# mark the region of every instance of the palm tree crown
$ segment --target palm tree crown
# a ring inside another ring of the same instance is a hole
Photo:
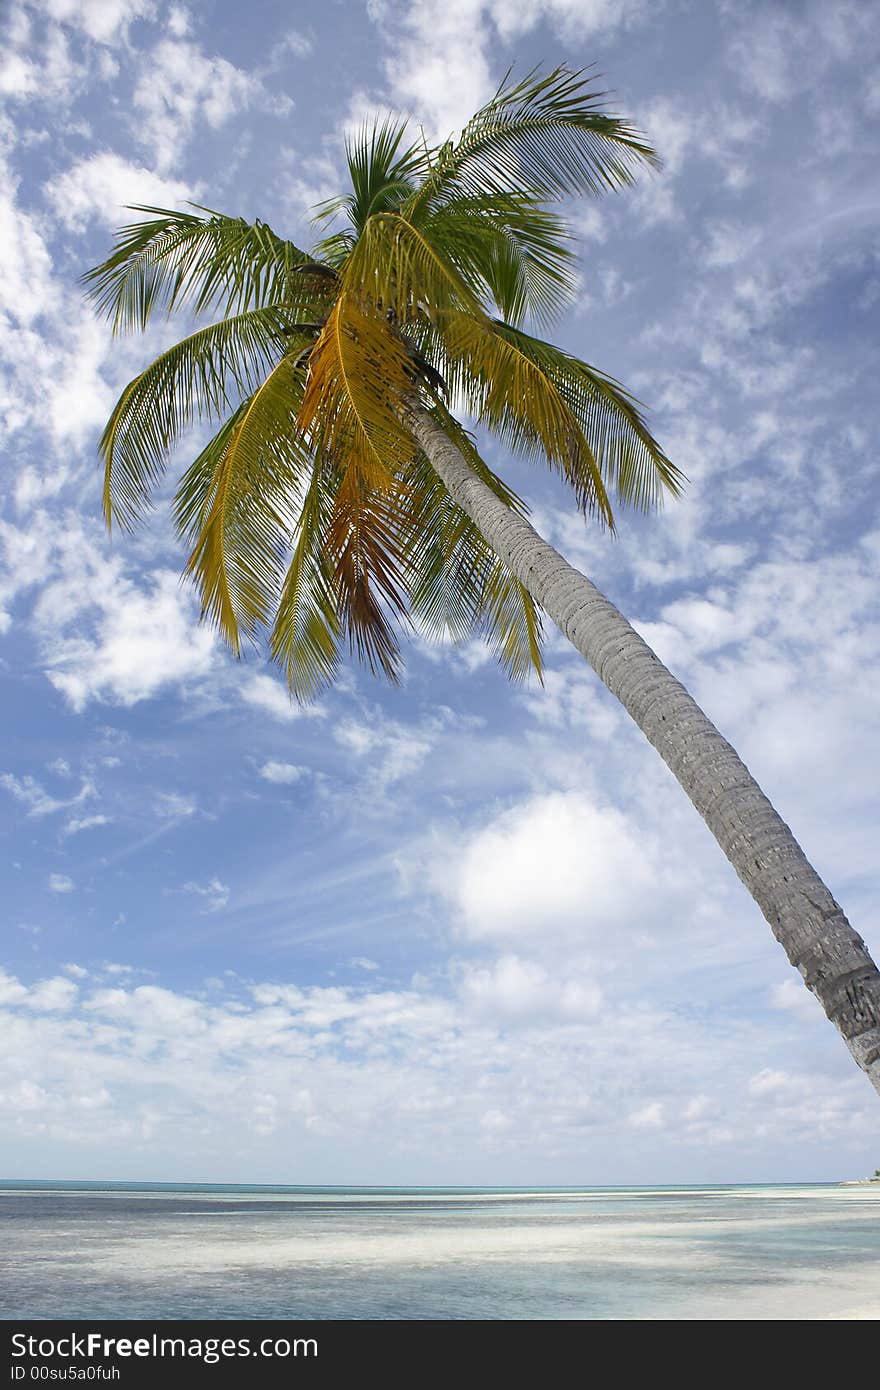
[[[189,212],[139,207],[148,217],[120,230],[113,254],[85,277],[90,294],[118,330],[143,329],[156,310],[216,317],[162,354],[124,389],[100,442],[105,465],[104,510],[108,524],[132,525],[143,512],[173,445],[199,420],[216,431],[180,479],[173,508],[203,608],[236,653],[263,629],[295,695],[307,699],[333,677],[344,643],[371,669],[396,679],[401,668],[400,627],[413,622],[430,635],[484,634],[513,678],[540,667],[541,620],[533,598],[449,493],[407,424],[406,403],[417,400],[506,507],[525,515],[526,505],[486,464],[449,406],[466,411],[517,454],[546,461],[571,487],[582,512],[613,528],[612,498],[646,509],[680,490],[681,476],[649,433],[635,400],[607,375],[526,330],[543,326],[571,301],[576,285],[570,233],[554,205],[567,195],[618,189],[658,158],[636,130],[603,108],[604,96],[584,73],[561,69],[505,83],[454,139],[438,147],[406,140],[406,125],[390,120],[366,128],[345,147],[352,189],[316,210],[327,232],[308,253],[267,227],[194,206]]]

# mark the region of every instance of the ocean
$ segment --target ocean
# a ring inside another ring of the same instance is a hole
[[[339,1188],[0,1181],[0,1317],[7,1319],[438,1319],[531,1320],[880,1319],[880,1187],[830,1185],[551,1189]]]

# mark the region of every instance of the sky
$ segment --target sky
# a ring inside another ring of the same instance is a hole
[[[549,633],[545,685],[511,686],[480,642],[441,646],[408,638],[406,681],[393,690],[347,663],[335,688],[301,710],[259,650],[237,663],[200,621],[164,504],[135,536],[105,534],[96,438],[121,388],[185,326],[159,322],[143,337],[113,338],[80,297],[78,275],[104,257],[129,204],[200,204],[253,218],[307,245],[311,206],[342,188],[343,136],[373,111],[397,111],[438,138],[458,129],[511,68],[595,65],[613,105],[649,134],[665,165],[627,192],[566,207],[582,254],[576,303],[552,329],[555,340],[623,381],[649,407],[652,429],[689,480],[684,499],[649,517],[621,513],[617,539],[589,527],[559,483],[486,442],[487,457],[529,500],[536,526],[620,606],[740,752],[878,959],[880,954],[878,719],[880,532],[876,462],[878,400],[880,17],[870,0],[563,0],[331,3],[132,0],[6,0],[0,64],[0,433],[3,447],[0,594],[2,952],[0,956],[0,1172],[1,1176],[302,1183],[585,1184],[823,1180],[860,1176],[880,1165],[878,1100],[672,776],[576,653]],[[171,460],[170,479],[197,451],[195,436]]]

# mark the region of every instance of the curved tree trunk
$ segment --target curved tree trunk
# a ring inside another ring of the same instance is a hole
[[[621,703],[675,775],[762,911],[778,941],[842,1035],[852,1055],[880,1093],[880,974],[863,942],[731,745],[723,738],[693,700],[621,614],[597,588],[536,533],[531,525],[504,505],[472,471],[464,457],[425,409],[414,405],[406,410],[406,423],[453,498]]]

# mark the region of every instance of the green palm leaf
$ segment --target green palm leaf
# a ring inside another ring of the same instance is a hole
[[[317,207],[314,221],[321,222],[345,213],[355,235],[363,230],[369,217],[379,212],[395,209],[415,191],[414,179],[424,170],[424,149],[419,144],[402,147],[407,123],[388,118],[363,125],[355,136],[347,138],[345,144],[346,161],[352,188],[349,194],[327,200]],[[331,247],[336,245],[330,237]]]
[[[574,258],[568,246],[569,236],[561,220],[531,199],[498,194],[478,196],[462,196],[428,209],[428,215],[416,224],[423,235],[445,256],[478,295],[491,297],[504,319],[517,324],[528,314],[541,323],[551,320],[573,296],[575,284],[572,268]]]
[[[445,145],[436,158],[431,172],[407,206],[406,215],[415,216],[421,203],[449,201],[459,194],[483,196],[487,191],[548,199],[586,193],[595,195],[633,183],[639,165],[658,165],[657,154],[632,125],[602,109],[605,93],[597,90],[585,72],[560,67],[543,77],[535,70],[516,84],[507,77],[490,102],[469,121],[457,142]]]
[[[280,595],[270,637],[271,655],[284,669],[290,690],[301,701],[309,700],[325,685],[331,683],[338,664],[341,627],[337,589],[331,572],[327,543],[330,521],[330,490],[327,483],[325,460],[313,459],[312,472],[295,527],[295,543]]]
[[[653,439],[639,410],[639,404],[617,381],[564,351],[507,324],[495,322],[494,333],[524,358],[552,386],[577,422],[585,453],[563,461],[562,471],[579,496],[589,494],[592,483],[592,456],[606,489],[613,489],[621,502],[647,511],[661,504],[664,492],[680,496],[686,479]],[[516,443],[520,426],[512,419],[510,432],[511,442]],[[527,428],[523,430],[523,445],[528,448]],[[580,474],[585,461],[589,472],[581,478]]]
[[[263,222],[250,223],[205,209],[190,213],[139,205],[132,210],[150,213],[149,219],[122,227],[117,234],[115,250],[107,260],[84,275],[83,282],[98,311],[111,319],[115,331],[144,328],[157,309],[170,313],[184,307],[197,314],[210,308],[229,314],[272,303],[295,308],[304,292],[309,300],[315,299],[315,277],[300,273],[312,259],[291,242],[279,237]]]
[[[410,559],[410,604],[429,637],[458,640],[478,634],[487,640],[510,678],[523,679],[532,668],[541,674],[541,624],[534,601],[484,539],[472,520],[458,507],[424,456],[417,460],[406,478],[409,504],[402,537],[403,546]],[[493,491],[520,512],[524,509],[481,460],[480,474],[494,485]],[[471,459],[476,451],[471,443],[467,455]]]
[[[244,396],[253,392],[287,347],[287,314],[272,306],[232,316],[198,330],[164,352],[125,388],[110,417],[98,447],[105,462],[103,503],[106,522],[131,526],[148,503],[151,490],[162,475],[168,453],[183,433],[199,420],[220,420]]]
[[[252,638],[269,620],[275,605],[285,556],[295,518],[295,503],[310,469],[311,455],[294,426],[303,391],[303,353],[291,352],[276,365],[253,394],[243,402],[185,474],[175,501],[175,515],[179,528],[193,542],[186,572],[194,577],[202,597],[202,616],[211,618],[235,653],[240,651],[242,637]]]

